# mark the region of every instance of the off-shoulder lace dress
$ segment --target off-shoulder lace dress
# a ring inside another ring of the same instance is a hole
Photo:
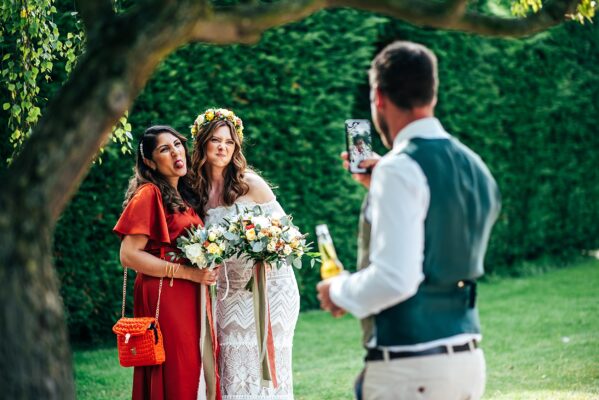
[[[239,400],[262,399],[293,400],[292,361],[292,342],[299,311],[299,293],[294,273],[291,266],[285,265],[278,269],[274,266],[267,274],[267,284],[273,334],[274,338],[276,371],[278,383],[278,389],[261,387],[258,350],[253,309],[252,293],[244,289],[252,274],[252,263],[235,258],[227,261],[226,268],[221,268],[218,283],[218,298],[216,312],[218,338],[221,348],[219,362],[223,399]],[[208,211],[205,220],[206,225],[223,222],[224,218],[233,216],[236,211],[235,206],[214,208]],[[277,212],[284,213],[279,203],[275,200],[262,204],[245,201],[237,202],[238,207],[254,208],[258,204],[267,215]],[[227,297],[223,299],[226,291],[225,272],[228,277],[229,287]]]

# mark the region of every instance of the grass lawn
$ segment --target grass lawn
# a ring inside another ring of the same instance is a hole
[[[599,260],[586,260],[574,266],[531,277],[491,279],[480,285],[479,300],[484,337],[483,346],[487,358],[488,378],[485,399],[494,400],[514,399],[529,400],[599,400]],[[294,392],[297,400],[352,399],[351,387],[354,378],[361,368],[363,351],[360,346],[360,331],[358,322],[349,316],[336,320],[319,310],[300,314],[294,342]],[[115,348],[75,351],[75,374],[78,398],[84,400],[130,399],[132,369],[119,367]]]

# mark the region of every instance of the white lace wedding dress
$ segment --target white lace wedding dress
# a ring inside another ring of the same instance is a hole
[[[262,399],[285,400],[293,399],[292,360],[292,342],[299,311],[299,294],[296,280],[291,266],[285,265],[278,269],[274,266],[267,274],[267,283],[272,329],[274,338],[276,371],[278,383],[278,389],[261,387],[258,349],[253,310],[252,293],[244,289],[252,274],[252,264],[238,259],[230,259],[226,264],[229,286],[228,296],[223,300],[226,290],[225,268],[221,268],[217,286],[218,290],[218,299],[216,307],[217,333],[220,346],[219,369],[221,376],[221,384],[223,399],[238,400]],[[204,222],[206,226],[222,222],[224,218],[236,214],[235,206],[214,208],[208,211]],[[274,212],[285,213],[275,199],[267,203],[259,204],[267,215]],[[236,203],[241,207],[254,207],[256,203],[245,201]]]

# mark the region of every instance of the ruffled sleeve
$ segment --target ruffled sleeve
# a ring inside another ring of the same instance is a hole
[[[156,242],[170,244],[170,238],[166,216],[162,201],[162,197],[158,188],[152,184],[145,184],[140,187],[125,208],[113,230],[121,239],[126,235],[141,234]]]
[[[264,214],[269,216],[276,213],[280,215],[284,215],[285,213],[283,209],[276,199],[277,198],[275,198],[265,203],[257,204],[255,205],[257,205],[261,208],[264,213]]]

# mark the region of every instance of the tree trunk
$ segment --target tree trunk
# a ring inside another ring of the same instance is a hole
[[[2,285],[0,292],[0,373],[0,385],[3,397],[9,399],[73,399],[74,393],[71,356],[68,342],[62,300],[59,295],[58,280],[52,265],[51,229],[49,214],[44,207],[29,209],[22,206],[29,200],[21,196],[8,199],[5,191],[0,199],[0,281]]]
[[[49,105],[36,130],[13,164],[0,179],[3,185],[0,201],[0,280],[3,284],[0,293],[0,386],[3,396],[12,399],[71,399],[75,397],[72,370],[72,363],[58,281],[52,265],[52,235],[57,218],[82,179],[102,143],[106,141],[111,127],[129,107],[163,57],[184,42],[190,28],[197,18],[198,6],[176,7],[171,5],[157,11],[147,7],[142,11],[120,18],[114,17],[101,28],[102,36],[89,37],[87,50],[67,83]]]

